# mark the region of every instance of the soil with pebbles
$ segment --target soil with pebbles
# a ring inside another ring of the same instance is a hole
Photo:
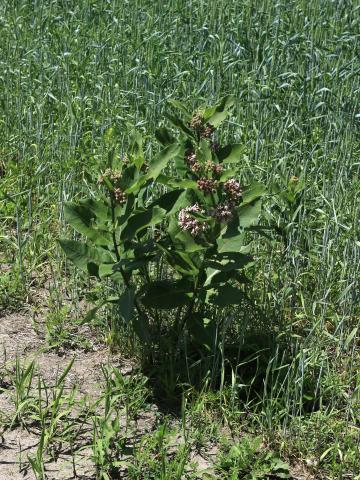
[[[39,435],[33,432],[19,427],[2,431],[2,425],[14,412],[14,407],[11,398],[11,386],[6,372],[14,368],[16,357],[27,364],[34,360],[38,372],[46,385],[50,387],[56,384],[57,380],[71,360],[75,360],[65,380],[65,392],[70,390],[73,386],[77,385],[77,394],[81,397],[87,396],[91,400],[98,398],[102,391],[101,382],[103,378],[101,370],[102,365],[111,364],[120,368],[123,374],[128,374],[131,370],[131,365],[116,355],[110,355],[107,349],[96,345],[92,351],[73,350],[59,354],[48,350],[45,345],[44,337],[38,332],[31,316],[26,314],[10,313],[12,314],[0,314],[0,371],[5,373],[0,379],[0,480],[10,479],[15,480],[31,480],[35,478],[28,461],[28,456],[35,456],[39,440]],[[74,478],[89,479],[95,479],[95,470],[91,460],[91,448],[86,448],[73,455],[68,453],[60,454],[56,461],[50,461],[46,463],[47,476],[48,480],[62,480]]]

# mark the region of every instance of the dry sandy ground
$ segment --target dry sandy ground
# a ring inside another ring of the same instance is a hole
[[[126,373],[130,370],[131,366],[113,355],[110,359],[108,352],[105,348],[87,352],[79,351],[72,351],[62,355],[47,351],[44,347],[44,339],[34,330],[31,315],[7,314],[0,315],[0,367],[11,368],[17,355],[23,361],[35,360],[39,372],[47,385],[51,386],[55,384],[56,380],[74,357],[74,363],[66,378],[65,384],[68,392],[73,385],[77,385],[79,395],[94,399],[101,393],[101,366],[109,363],[116,364]],[[4,431],[0,439],[0,480],[16,480],[21,479],[32,480],[36,478],[28,464],[27,457],[35,453],[40,438],[36,433],[20,428]],[[75,473],[71,455],[64,454],[59,457],[56,462],[50,462],[47,466],[49,480],[62,480],[74,478],[89,479],[95,478],[94,468],[90,460],[91,450],[86,447],[82,452],[76,455],[75,460],[76,466]],[[2,417],[10,415],[13,410],[13,404],[5,390],[0,396],[0,410]],[[0,417],[0,433],[1,431],[1,415]]]
[[[132,368],[130,363],[125,361],[118,356],[110,355],[107,349],[100,345],[95,345],[92,351],[75,351],[65,352],[61,355],[46,349],[44,339],[34,328],[33,320],[31,314],[5,314],[0,312],[0,369],[11,368],[17,355],[22,361],[36,360],[37,369],[48,386],[54,385],[56,380],[74,357],[74,363],[66,379],[66,387],[69,392],[72,385],[77,385],[79,394],[95,400],[101,392],[101,365],[110,364],[119,368],[125,376]],[[2,419],[10,415],[14,408],[5,387],[0,395],[0,480],[36,480],[28,461],[28,456],[34,456],[40,438],[36,431],[28,431],[20,427],[2,432]],[[57,461],[49,461],[46,466],[48,480],[67,480],[74,479],[95,480],[95,470],[91,458],[91,449],[87,446],[80,452],[76,453],[74,457],[66,452],[58,456]],[[197,465],[197,471],[213,471],[212,467],[217,453],[217,448],[210,445],[208,450],[201,455],[194,453],[191,458]],[[140,415],[136,425],[136,431],[139,436],[146,432],[152,431],[156,421],[156,406]],[[313,477],[303,472],[301,468],[293,468],[293,480],[309,480]],[[2,383],[6,385],[6,378],[0,378],[0,388]],[[83,439],[85,446],[87,441],[85,432]],[[180,442],[180,438],[174,441]],[[126,473],[122,478],[126,479]]]

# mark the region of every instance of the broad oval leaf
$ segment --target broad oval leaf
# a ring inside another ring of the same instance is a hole
[[[229,95],[222,98],[216,105],[205,110],[204,114],[204,118],[207,122],[217,128],[226,118],[228,114],[230,109],[235,103],[235,99],[233,95]]]
[[[237,270],[242,268],[247,265],[253,261],[252,257],[238,252],[223,252],[225,253],[220,253],[211,257],[211,259],[206,260],[206,266],[215,269],[219,271],[226,271]]]
[[[243,153],[243,145],[239,144],[231,144],[233,145],[228,145],[222,148],[218,151],[217,156],[220,162],[229,164],[232,163],[237,163],[240,161],[242,153]]]
[[[131,240],[137,233],[146,228],[161,223],[166,215],[166,211],[158,206],[155,206],[143,212],[135,214],[128,219],[127,224],[122,233],[120,237],[124,240]]]
[[[220,307],[225,307],[231,305],[238,305],[242,303],[245,297],[244,293],[240,290],[228,284],[224,285],[212,289],[207,292],[207,296],[206,300],[207,302]]]
[[[91,275],[98,276],[99,272],[99,265],[102,263],[114,262],[114,256],[110,252],[99,247],[91,246],[81,242],[72,240],[62,239],[58,242],[68,258],[80,269],[87,272]]]
[[[172,309],[187,304],[190,300],[190,293],[183,286],[178,283],[165,280],[160,281],[155,281],[148,284],[145,288],[145,292],[140,299],[143,305],[148,308],[167,309]]]
[[[241,205],[237,208],[237,212],[239,217],[239,223],[240,227],[245,229],[253,226],[257,225],[261,211],[261,205],[262,203],[260,198],[251,203]]]
[[[65,219],[77,232],[88,237],[93,242],[98,245],[110,245],[112,242],[111,236],[106,232],[99,231],[95,226],[96,214],[84,203],[83,205],[70,202],[66,202],[64,206]]]
[[[265,195],[267,191],[265,185],[262,184],[258,182],[253,182],[253,183],[246,187],[246,188],[243,194],[242,201],[242,206],[246,205],[253,202],[258,199]]]

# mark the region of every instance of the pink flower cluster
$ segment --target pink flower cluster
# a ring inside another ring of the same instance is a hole
[[[231,205],[226,203],[221,203],[223,204],[218,204],[213,214],[216,219],[221,222],[226,222],[230,221],[233,217],[232,207]]]
[[[193,205],[182,209],[181,209],[178,216],[178,222],[181,229],[185,231],[189,231],[191,235],[195,236],[199,235],[205,231],[207,227],[206,223],[201,221],[193,216],[193,213],[197,213],[204,214],[204,210],[201,209],[197,203]]]
[[[105,170],[104,173],[99,176],[98,181],[98,182],[100,185],[104,183],[104,181],[105,177],[109,178],[110,181],[114,183],[116,183],[120,180],[121,176],[121,172],[117,170],[113,170],[109,168]]]
[[[218,164],[215,163],[210,160],[208,160],[205,164],[205,169],[208,171],[212,172],[217,175],[219,175],[222,173],[223,169],[222,165]]]
[[[242,190],[239,182],[238,182],[234,179],[229,179],[224,183],[224,187],[230,199],[233,201],[239,200],[242,196]]]
[[[211,193],[216,191],[218,184],[219,183],[215,180],[206,178],[202,178],[197,181],[198,188],[206,193]]]
[[[193,150],[188,150],[190,151],[187,151],[185,156],[185,160],[188,166],[190,167],[195,164],[197,160],[195,152],[191,151]]]
[[[196,154],[192,150],[188,150],[185,156],[185,160],[190,169],[195,173],[199,173],[201,170],[201,165],[197,160]]]
[[[200,134],[200,137],[203,139],[210,139],[212,136],[215,130],[215,129],[212,125],[208,124],[206,124],[202,130]]]
[[[115,187],[117,188],[114,188],[114,192],[113,192],[115,200],[117,203],[122,204],[126,203],[126,195],[119,187]]]

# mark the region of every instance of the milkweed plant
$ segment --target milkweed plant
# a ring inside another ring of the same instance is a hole
[[[248,282],[247,270],[252,264],[250,232],[259,229],[258,224],[265,187],[256,182],[243,186],[239,181],[242,144],[219,145],[216,140],[218,128],[227,117],[234,104],[233,97],[227,96],[214,105],[190,114],[180,102],[170,101],[178,115],[167,115],[171,128],[160,127],[156,132],[156,137],[161,146],[160,152],[147,161],[141,134],[135,134],[125,155],[115,154],[115,147],[110,148],[107,168],[100,172],[98,180],[99,191],[98,196],[64,204],[66,221],[82,236],[79,240],[60,239],[60,244],[66,255],[76,266],[101,280],[108,279],[117,286],[118,295],[102,300],[85,316],[89,320],[106,302],[115,303],[123,321],[132,325],[141,342],[150,345],[155,335],[160,335],[165,331],[178,340],[185,333],[203,346],[210,348],[215,341],[217,312],[241,304],[244,297],[244,283]],[[106,134],[108,145],[115,145],[114,132],[111,128]]]

